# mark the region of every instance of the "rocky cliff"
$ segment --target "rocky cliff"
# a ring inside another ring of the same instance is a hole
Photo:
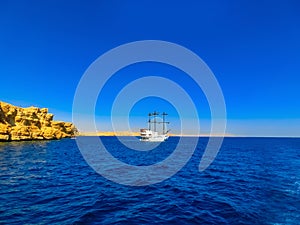
[[[48,108],[41,108],[33,107],[23,108],[19,107],[6,103],[0,101],[0,141],[12,141],[44,139],[59,139],[74,136],[76,131],[75,127],[72,123],[59,121],[53,121],[53,114],[48,113]]]

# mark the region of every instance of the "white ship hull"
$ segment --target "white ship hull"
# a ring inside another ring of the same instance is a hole
[[[164,134],[166,135],[160,135],[156,132],[152,132],[151,130],[145,129],[141,129],[141,136],[140,141],[151,142],[162,142],[167,140],[168,139],[168,135]]]
[[[158,135],[158,136],[147,138],[141,138],[140,141],[151,142],[162,142],[167,140],[168,138],[168,136],[164,135]]]

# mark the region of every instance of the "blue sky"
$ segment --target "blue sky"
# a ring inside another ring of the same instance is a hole
[[[0,1],[0,69],[1,79],[0,100],[23,106],[35,105],[41,107],[48,107],[58,120],[71,120],[73,98],[79,80],[90,64],[102,54],[119,45],[134,41],[151,39],[173,42],[190,49],[201,57],[211,69],[218,80],[223,92],[226,103],[228,120],[227,132],[236,135],[265,136],[300,136],[300,93],[299,89],[300,79],[300,2],[296,1]],[[97,120],[101,128],[108,129],[110,106],[115,96],[122,87],[140,76],[149,75],[164,76],[175,75],[174,80],[184,87],[194,99],[199,99],[198,107],[203,121],[209,120],[209,111],[205,98],[187,78],[174,68],[162,65],[146,63],[142,65],[133,65],[120,71],[107,85],[107,91],[98,99],[97,110]],[[173,113],[170,117],[174,122],[174,131],[178,130],[178,118],[171,105],[156,98],[143,100],[133,108],[131,117],[132,127],[137,128],[151,108]]]

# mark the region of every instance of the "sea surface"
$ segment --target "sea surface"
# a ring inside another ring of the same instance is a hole
[[[202,172],[197,169],[208,139],[200,138],[196,149],[191,159],[177,174],[160,183],[140,187],[126,186],[108,180],[97,173],[87,164],[80,152],[74,139],[66,139],[54,141],[36,141],[0,143],[0,224],[181,224],[300,224],[300,139],[294,138],[225,138],[218,155],[209,168]],[[117,137],[102,137],[101,139],[113,156],[125,162],[135,165],[149,165],[160,161],[172,153],[179,140],[175,137],[170,137],[168,141],[161,144],[155,149],[150,151],[137,151],[129,149],[118,141]]]

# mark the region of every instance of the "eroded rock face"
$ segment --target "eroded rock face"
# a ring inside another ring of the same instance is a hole
[[[77,131],[75,127],[72,123],[59,121],[53,121],[53,114],[48,113],[48,108],[41,108],[33,107],[23,108],[19,107],[0,101],[0,141],[13,141],[28,140],[59,139],[69,137],[73,137]]]

